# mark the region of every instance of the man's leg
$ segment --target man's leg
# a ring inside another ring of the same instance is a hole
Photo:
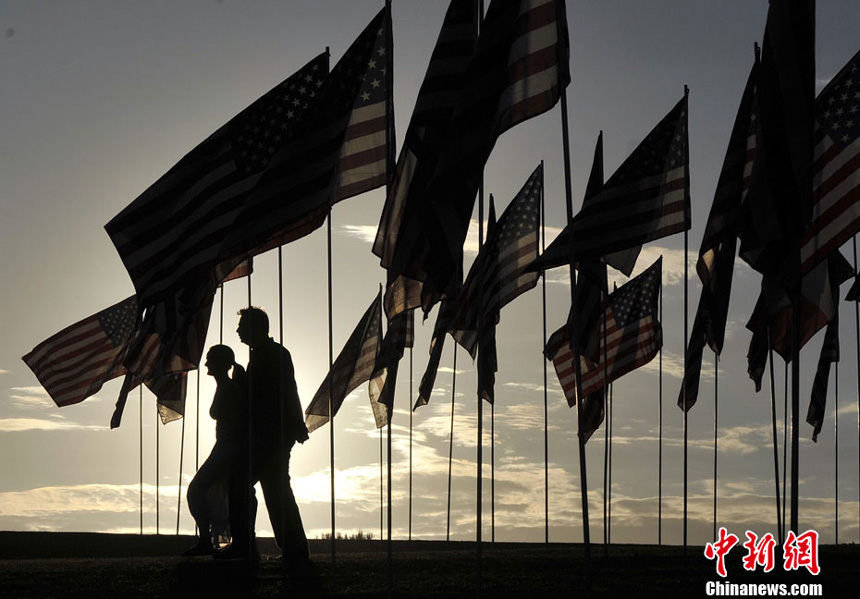
[[[298,506],[290,486],[289,465],[290,446],[282,460],[273,459],[268,462],[261,474],[260,480],[274,533],[278,544],[287,559],[305,561],[309,559],[309,549]]]

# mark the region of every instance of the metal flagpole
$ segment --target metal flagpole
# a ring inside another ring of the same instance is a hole
[[[253,458],[251,445],[252,443],[254,427],[252,402],[255,400],[254,382],[252,378],[248,376],[248,400],[249,404],[248,408],[247,429],[247,463],[246,463],[248,478],[247,482],[249,487],[253,473]],[[246,551],[249,556],[253,554],[253,550],[256,548],[255,527],[255,511],[249,508],[246,515],[248,536]],[[253,258],[248,258],[249,271],[247,281],[247,304],[248,308],[252,308],[252,288]],[[251,349],[249,345],[249,360],[248,365],[250,368]]]
[[[683,535],[684,555],[685,559],[687,555],[688,533],[688,410],[686,392],[686,385],[682,385],[683,403],[683,432],[684,436],[683,459],[683,474],[684,478],[683,485],[684,504],[683,509]],[[688,240],[689,230],[685,228],[684,233],[684,334],[683,342],[684,354],[683,376],[682,381],[686,379],[687,348],[688,332],[688,298],[689,294],[688,283]],[[689,88],[685,84],[684,88],[685,98],[689,92]]]
[[[409,381],[410,379],[409,404],[410,407],[409,412],[409,507],[408,538],[411,542],[412,538],[412,520],[413,498],[413,411],[411,407],[413,403],[413,348],[409,347]]]
[[[604,556],[608,556],[608,512],[609,464],[609,447],[610,443],[609,436],[609,386],[607,382],[606,347],[606,317],[604,308],[602,321],[603,327],[603,334],[604,356],[603,362],[604,382],[603,392],[604,426],[604,452],[603,475],[603,532]]]
[[[609,412],[610,408],[609,403],[611,388],[608,382],[608,359],[607,336],[607,316],[606,312],[608,295],[608,279],[605,262],[602,267],[602,283],[601,296],[603,305],[601,310],[602,314],[603,357],[602,355],[603,367],[604,425],[605,434],[604,439],[604,486],[603,491],[604,499],[603,503],[604,511],[604,555],[608,555],[609,535],[608,498],[610,486],[609,478],[610,474],[610,433],[609,428],[611,421]]]
[[[839,478],[838,449],[838,412],[839,390],[838,384],[839,376],[839,362],[837,361],[834,366],[835,367],[834,384],[834,466],[835,470],[834,491],[834,502],[835,518],[834,522],[835,530],[835,544],[839,545],[839,536],[838,538],[839,528],[838,523],[839,517],[838,500]]]
[[[858,433],[860,433],[860,302],[854,301],[855,317],[855,342],[857,366],[855,371],[856,377],[857,396],[858,408]],[[857,257],[857,239],[855,234],[853,241],[853,264],[856,273],[858,264]],[[860,434],[858,434],[858,456],[860,456]],[[858,510],[860,510],[860,501],[858,501]]]
[[[478,305],[477,335],[478,341],[478,372],[477,397],[477,453],[476,460],[477,472],[476,499],[477,506],[476,513],[477,594],[480,598],[482,591],[482,530],[483,522],[482,517],[483,479],[483,400],[481,392],[481,363],[483,350],[482,345],[482,335],[484,311],[483,306],[483,269],[479,268],[477,301]],[[479,188],[479,255],[484,243],[483,232],[484,186],[482,178]],[[481,3],[481,15],[483,15],[483,0]]]
[[[140,511],[140,534],[143,535],[143,526],[144,522],[143,509],[144,504],[143,485],[143,400],[142,385],[139,388],[139,456],[140,476],[139,489]]]
[[[577,434],[579,457],[584,549],[586,582],[589,590],[591,586],[591,554],[588,510],[587,469],[583,431],[582,389],[581,368],[577,338],[577,326],[576,319],[572,319],[571,328],[571,335],[576,386],[577,402]],[[565,175],[565,189],[568,223],[573,220],[573,210],[569,132],[566,93],[566,89],[562,86],[560,90],[560,97]],[[576,274],[575,267],[571,263],[570,272],[571,308],[575,314],[576,298]],[[571,250],[573,250],[573,234],[570,238]]]
[[[792,294],[792,323],[791,328],[792,350],[791,381],[791,404],[792,410],[791,429],[791,511],[790,530],[798,534],[799,484],[799,417],[800,409],[799,405],[800,399],[799,395],[800,373],[800,335],[801,315],[800,284],[798,283]]]
[[[494,401],[491,406],[491,543],[495,543],[495,447],[494,424]]]
[[[612,462],[612,420],[613,404],[614,384],[609,384],[609,399],[608,404],[609,412],[608,416],[609,432],[609,476],[607,490],[608,499],[607,528],[607,544],[611,542],[611,502],[612,480],[612,470],[611,466]]]
[[[379,469],[380,491],[380,539],[384,539],[384,485],[383,462],[383,445],[384,445],[382,428],[378,428],[379,440]]]
[[[278,246],[278,298],[279,320],[279,344],[284,348],[284,296],[283,273],[283,253],[282,246]],[[287,430],[287,416],[282,401],[279,407],[281,432]],[[287,446],[288,441],[284,435],[280,435],[282,456],[287,456],[292,449]],[[288,531],[287,518],[283,518],[281,525],[281,536],[285,544],[288,537]],[[285,375],[283,362],[279,360],[279,383],[282,390],[285,383],[284,379]],[[286,552],[282,552],[283,556],[282,565],[282,577],[286,577],[287,571],[287,557]],[[286,505],[287,499],[286,495],[289,491],[288,487],[284,486],[280,500],[282,506]]]
[[[658,545],[662,545],[662,483],[663,461],[663,356],[662,343],[659,352],[658,403],[658,428],[659,432],[658,451]],[[663,317],[663,286],[661,283],[660,290],[660,323],[664,322]]]
[[[334,417],[332,397],[333,387],[333,377],[332,373],[333,363],[333,300],[332,277],[332,245],[331,206],[329,204],[327,222],[327,295],[328,339],[329,368],[328,383],[329,392],[328,405],[328,412],[330,432],[329,440],[330,458],[330,503],[331,537],[330,542],[332,569],[333,573],[336,565],[336,511],[335,488],[335,454]],[[326,56],[330,57],[330,48],[326,45]]]
[[[714,486],[713,509],[713,538],[717,540],[717,525],[718,477],[718,386],[719,364],[719,354],[715,353],[715,374],[714,397],[715,401],[714,406]]]
[[[332,369],[333,365],[333,300],[332,277],[332,241],[331,208],[329,206],[327,222],[327,270],[328,292],[328,331],[329,365],[328,388],[329,386],[328,410],[330,433],[329,445],[330,451],[330,463],[331,527],[331,557],[333,571],[336,564],[336,511],[335,488],[335,446],[333,401],[332,403],[333,383]]]
[[[482,566],[482,512],[483,440],[483,399],[480,391],[481,383],[480,376],[481,370],[480,365],[482,358],[483,347],[481,347],[484,311],[483,306],[483,272],[480,268],[478,282],[478,316],[477,329],[479,365],[478,370],[477,415],[477,453],[476,458],[477,473],[476,496],[477,511],[476,516],[477,590],[477,596],[481,598],[483,577]],[[482,173],[479,188],[479,255],[483,245],[484,182]],[[484,0],[479,0],[479,16],[478,23],[479,35],[484,14]]]
[[[783,424],[783,465],[782,508],[782,537],[784,538],[786,534],[787,494],[788,450],[788,433],[789,407],[788,398],[789,392],[788,365],[784,362],[784,401]]]
[[[159,423],[160,417],[156,408],[156,421],[155,425],[156,433],[156,535],[160,535],[160,432]]]
[[[449,440],[448,482],[446,541],[450,541],[451,500],[452,490],[452,467],[453,445],[454,421],[456,389],[457,357],[457,343],[454,343],[453,352],[452,398],[450,427]]]
[[[186,420],[183,414],[182,421],[180,448],[179,471],[178,483],[177,502],[176,536],[180,535],[179,534],[181,508],[182,488],[182,467],[184,456],[185,434],[185,430]]]
[[[391,401],[391,405],[387,411],[387,535],[388,585],[388,596],[391,597],[393,592],[393,560],[392,527],[393,519],[392,494],[392,424],[394,409],[394,394],[392,394]],[[394,373],[396,379],[397,368],[395,366]]]
[[[776,406],[774,366],[773,359],[773,350],[770,344],[770,332],[769,328],[767,332],[768,342],[768,355],[770,378],[770,387],[772,418],[773,445],[774,457],[775,489],[777,520],[777,524],[779,543],[782,547],[783,541],[784,530],[783,521],[783,512],[781,512],[780,497],[779,474],[778,444],[777,431]]]
[[[396,143],[394,132],[393,112],[394,108],[393,95],[393,77],[394,73],[393,52],[393,39],[391,17],[391,0],[385,0],[387,10],[384,28],[391,34],[388,41],[391,46],[386,53],[386,67],[388,114],[392,118],[386,122],[386,148],[387,152],[386,171],[386,189],[387,195],[391,195],[393,185]],[[387,555],[388,561],[388,596],[391,597],[393,593],[393,547],[392,540],[393,518],[392,469],[392,423],[395,406],[395,393],[392,392],[387,412],[387,482],[388,492],[387,515],[388,537]],[[396,364],[393,369],[394,380],[391,384],[396,385],[396,381],[398,369]],[[391,368],[388,375],[391,376]]]
[[[545,543],[549,544],[549,498],[548,437],[548,370],[546,357],[540,355],[543,367],[544,411],[544,454],[545,528]],[[544,181],[544,160],[541,161],[541,252],[545,252],[546,242],[546,227]],[[545,272],[541,272],[542,288],[542,348],[546,348],[547,338],[547,313],[546,290],[546,279]]]

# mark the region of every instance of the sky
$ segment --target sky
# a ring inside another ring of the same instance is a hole
[[[381,0],[123,2],[92,0],[72,2],[8,0],[0,4],[0,252],[0,331],[0,530],[139,532],[143,455],[143,531],[167,533],[180,532],[194,532],[183,493],[214,442],[214,422],[207,416],[215,386],[209,377],[191,374],[186,421],[157,426],[153,396],[132,397],[119,430],[108,428],[120,380],[80,404],[58,409],[20,358],[53,333],[133,294],[132,284],[103,226],[206,136],[328,46],[335,62],[383,4]],[[688,88],[693,229],[689,233],[689,279],[684,279],[684,242],[682,234],[648,244],[639,259],[637,274],[663,255],[663,328],[662,378],[657,359],[613,386],[611,541],[682,543],[682,418],[676,403],[682,373],[684,286],[688,288],[690,323],[701,289],[693,267],[737,106],[766,20],[766,0],[608,0],[568,3],[572,82],[568,90],[573,198],[579,208],[598,131],[604,131],[605,172],[608,177]],[[497,334],[499,363],[494,414],[495,506],[491,517],[490,410],[485,408],[483,536],[501,541],[545,540],[544,367],[548,368],[548,456],[550,541],[580,542],[582,526],[575,412],[567,406],[550,363],[544,362],[541,285],[503,309]],[[453,343],[448,342],[431,403],[412,414],[411,522],[410,526],[410,409],[426,362],[435,314],[416,330],[416,345],[400,369],[393,427],[393,538],[446,538],[448,450],[452,392],[455,398],[451,539],[474,540],[476,529],[476,368],[460,350],[453,390]],[[767,388],[757,395],[746,374],[747,322],[759,290],[759,275],[737,261],[724,353],[719,363],[717,523],[735,533],[776,531],[770,399]],[[858,542],[858,398],[853,306],[843,303],[836,448],[832,380],[825,428],[814,445],[809,424],[800,425],[800,530],[817,529],[827,543],[838,541]],[[292,353],[300,396],[305,408],[329,369],[325,227],[283,248],[285,344]],[[338,352],[386,277],[370,249],[385,195],[378,190],[339,203],[332,212],[333,343]],[[352,393],[335,420],[337,531],[380,533],[380,444],[364,385]],[[560,111],[558,107],[503,134],[485,168],[485,185],[502,211],[540,161],[546,162],[547,241],[559,232],[566,219]],[[447,5],[446,1],[395,0],[393,6],[396,124],[404,132]],[[706,351],[699,401],[689,414],[689,544],[702,546],[714,539],[714,356]],[[329,426],[292,451],[291,481],[310,538],[330,531]],[[824,0],[817,6],[817,86],[820,90],[857,51],[860,4],[852,0]],[[206,345],[222,341],[234,348],[239,363],[247,363],[247,349],[235,334],[237,310],[249,301],[246,279],[227,283],[213,313]],[[586,446],[591,537],[603,539],[604,434],[602,427]],[[278,331],[277,253],[257,258],[251,282],[252,302],[267,309]],[[565,321],[569,305],[568,274],[559,268],[546,276],[547,330],[552,332]],[[801,360],[801,422],[805,413],[823,331],[805,347]],[[779,448],[782,457],[783,363],[776,364]],[[466,244],[466,267],[474,258],[478,243],[475,226]],[[256,524],[260,535],[272,534],[262,507]],[[658,495],[662,491],[662,535],[658,537]],[[662,388],[662,476],[659,469]]]

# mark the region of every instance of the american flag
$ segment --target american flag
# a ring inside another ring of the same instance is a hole
[[[451,299],[443,299],[440,303],[429,351],[430,356],[419,386],[419,396],[412,410],[428,404],[432,393],[447,333],[456,311],[456,302]]]
[[[703,286],[692,328],[685,358],[685,376],[679,396],[678,406],[688,411],[697,401],[704,349],[707,344],[718,355],[723,346],[740,220],[740,210],[748,189],[756,142],[755,86],[758,63],[757,56],[745,87],[730,138],[699,252],[697,271]]]
[[[137,315],[137,301],[133,296],[68,327],[39,344],[30,352],[23,359],[58,406],[62,407],[80,402],[99,391],[105,382],[125,373],[123,362],[131,340],[136,331]]]
[[[840,351],[838,333],[838,314],[828,323],[813,384],[812,392],[806,420],[810,424],[814,427],[812,439],[815,443],[822,428],[824,418],[830,369],[832,363],[840,361]]]
[[[182,286],[191,277],[211,277],[216,265],[220,263],[221,241],[231,229],[246,200],[276,155],[285,147],[307,116],[307,112],[327,74],[328,56],[321,54],[232,119],[193,150],[105,226],[132,279],[141,305],[146,306],[171,295],[171,290]],[[222,267],[222,275],[227,276],[232,265]]]
[[[574,252],[577,257],[597,257],[632,249],[624,264],[608,262],[629,276],[639,247],[644,243],[688,229],[690,225],[690,211],[687,94],[675,106],[648,135],[574,218],[568,227],[574,238]]]
[[[390,409],[393,405],[398,366],[406,348],[414,347],[414,310],[408,310],[399,314],[388,321],[388,328],[384,337],[369,384],[369,393],[378,429],[387,424]]]
[[[483,23],[456,106],[437,149],[438,160],[420,186],[412,185],[388,266],[390,278],[403,275],[422,281],[422,307],[426,313],[440,299],[450,292],[452,282],[462,261],[462,249],[483,168],[500,134],[517,123],[550,109],[558,99],[563,88],[569,83],[567,34],[563,3],[559,0],[494,0],[490,5]]]
[[[582,393],[585,398],[599,392],[604,388],[604,369],[610,383],[650,361],[662,346],[662,329],[657,317],[657,302],[661,285],[662,269],[662,257],[648,269],[608,296],[606,314],[606,336],[601,335],[600,352],[601,362],[606,355],[606,363],[595,364],[581,357]],[[553,362],[560,382],[570,405],[576,404],[576,385],[573,355],[568,341],[570,328],[568,323],[551,336],[545,353]]]
[[[755,152],[756,136],[755,88],[758,66],[757,57],[744,89],[730,138],[699,252],[697,264],[697,272],[703,285],[708,285],[713,272],[717,267],[718,257],[725,242],[735,242],[739,232],[740,220],[740,208],[747,195]],[[734,258],[734,250],[732,250],[732,263]]]
[[[111,419],[111,428],[119,427],[129,391],[143,381],[156,395],[163,423],[169,422],[184,413],[185,385],[185,372],[199,367],[204,348],[214,297],[214,290],[207,290],[207,285],[200,285],[195,297],[177,296],[170,301],[162,301],[147,310],[134,338],[130,343],[124,361],[126,377],[116,403],[116,407]]]
[[[393,122],[391,101],[392,70],[390,66],[392,57],[390,10],[387,4],[356,39],[318,89],[304,126],[274,158],[247,200],[222,246],[223,256],[234,256],[252,253],[292,241],[312,232],[324,222],[331,204],[384,184],[389,163]]]
[[[803,239],[801,254],[804,273],[809,270],[860,230],[860,52],[858,52],[820,93],[816,101],[816,117],[813,186],[813,209],[811,226]]]
[[[840,252],[836,251],[830,254],[825,262],[820,263],[802,277],[800,299],[801,313],[800,317],[801,325],[800,335],[801,347],[829,322],[834,318],[838,310],[839,286],[854,275],[854,270]],[[790,360],[792,351],[791,345],[792,309],[790,297],[784,288],[780,279],[766,276],[762,280],[762,288],[754,310],[746,327],[756,335],[767,339],[767,332],[770,331],[771,347],[786,361]]]
[[[470,270],[458,300],[457,313],[451,326],[452,335],[474,357],[477,348],[479,313],[483,314],[484,330],[489,325],[498,323],[501,309],[520,295],[536,285],[539,275],[533,272],[525,272],[525,268],[537,258],[543,179],[543,167],[539,164],[495,224],[492,217],[486,241]]]
[[[809,224],[812,204],[812,181],[810,165],[813,160],[813,139],[815,103],[815,0],[795,0],[790,2],[774,1],[769,3],[756,86],[756,154],[750,178],[748,195],[742,207],[740,257],[757,271],[770,276],[779,276],[787,287],[798,281],[800,271],[796,258],[802,233]]]
[[[348,394],[361,384],[370,380],[373,374],[382,339],[381,322],[381,290],[362,317],[352,333],[305,411],[308,431],[312,432],[329,421],[329,398],[331,397],[332,413],[336,414]]]
[[[392,264],[393,254],[400,235],[409,236],[409,232],[400,230],[405,221],[413,227],[422,225],[420,221],[413,212],[423,208],[417,204],[428,199],[420,193],[421,186],[426,184],[440,154],[439,147],[442,133],[450,121],[460,91],[465,85],[465,78],[477,35],[478,12],[475,0],[451,0],[425,74],[397,162],[393,183],[386,198],[373,248],[373,253],[380,257],[382,266],[388,269]],[[400,275],[391,278],[386,291],[385,309],[389,317],[421,305],[421,281]]]

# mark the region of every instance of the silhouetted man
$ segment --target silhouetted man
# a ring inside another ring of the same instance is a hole
[[[260,481],[276,540],[288,561],[307,562],[309,555],[308,545],[297,504],[289,483],[289,454],[296,441],[302,443],[309,438],[297,390],[292,360],[289,351],[270,337],[268,317],[264,311],[253,306],[239,311],[240,318],[237,332],[241,341],[250,347],[250,356],[247,370],[250,417],[249,427],[250,439],[249,470],[234,473],[230,481],[230,522],[233,542],[227,550],[215,555],[219,558],[256,558],[257,554],[253,525],[256,514],[253,484]]]

